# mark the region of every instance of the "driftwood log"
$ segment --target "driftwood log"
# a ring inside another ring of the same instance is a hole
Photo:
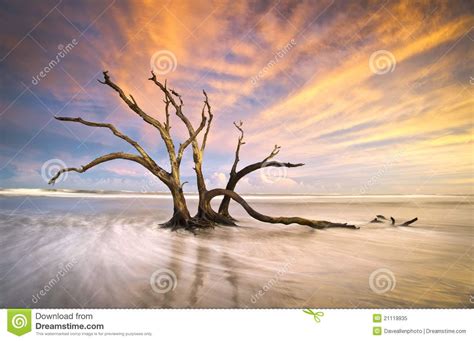
[[[387,220],[383,215],[378,215],[369,223],[385,223]],[[405,226],[403,227],[410,226],[410,225],[418,220],[418,218],[416,217],[397,226]],[[391,221],[391,225],[395,226],[395,219],[392,217],[390,217]]]

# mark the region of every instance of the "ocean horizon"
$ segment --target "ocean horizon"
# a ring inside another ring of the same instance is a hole
[[[40,196],[63,197],[89,197],[118,198],[122,197],[127,198],[137,197],[144,198],[173,198],[169,192],[151,191],[142,192],[140,191],[116,190],[63,189],[24,188],[0,188],[0,196]],[[429,197],[444,198],[473,197],[473,194],[438,194],[434,193],[428,194],[354,194],[332,193],[327,194],[309,193],[240,193],[243,198],[251,200],[260,199],[275,200],[314,198],[431,198]],[[198,192],[185,192],[186,199],[198,199]]]

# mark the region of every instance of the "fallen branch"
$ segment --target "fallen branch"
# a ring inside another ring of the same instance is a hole
[[[308,226],[316,229],[335,228],[342,228],[359,229],[359,227],[345,223],[335,223],[327,221],[312,220],[300,217],[273,217],[262,214],[256,211],[238,194],[232,191],[218,188],[219,189],[213,189],[207,192],[205,196],[205,201],[207,213],[214,219],[218,218],[220,215],[213,210],[210,204],[211,200],[215,197],[224,195],[229,197],[241,205],[250,216],[257,220],[268,223],[277,224],[283,224],[287,225],[292,224],[296,224]]]
[[[407,221],[400,225],[398,226],[408,226],[417,221],[418,219],[416,216],[414,219]]]
[[[385,222],[380,219],[387,220],[383,215],[382,215],[378,215],[369,223],[383,223]],[[418,218],[416,217],[397,226],[403,226],[405,227],[410,225],[418,220]],[[395,226],[395,219],[392,217],[390,217],[392,226]]]

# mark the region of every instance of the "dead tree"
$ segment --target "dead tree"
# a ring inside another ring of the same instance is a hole
[[[72,167],[61,169],[48,181],[52,185],[64,172],[75,172],[82,173],[102,163],[119,159],[133,161],[143,166],[165,184],[169,190],[173,199],[173,217],[161,226],[165,227],[182,228],[193,230],[197,228],[213,227],[217,224],[230,225],[235,225],[234,219],[228,213],[230,198],[241,205],[249,215],[260,221],[277,224],[295,224],[304,225],[314,228],[341,227],[348,228],[358,228],[353,225],[306,219],[299,217],[275,217],[267,216],[256,211],[240,196],[235,191],[235,187],[241,178],[256,170],[267,167],[300,167],[302,163],[295,164],[287,162],[270,161],[280,152],[280,146],[276,145],[271,153],[261,161],[247,166],[237,171],[240,149],[243,144],[244,133],[242,127],[242,122],[234,123],[240,134],[235,154],[235,158],[226,189],[207,189],[203,173],[203,158],[213,118],[212,112],[207,93],[203,90],[204,99],[199,126],[195,128],[183,111],[183,99],[178,92],[168,87],[166,81],[162,84],[152,71],[150,79],[160,90],[164,96],[164,122],[160,121],[144,112],[131,94],[127,96],[119,85],[112,81],[107,71],[103,71],[104,80],[99,82],[113,89],[127,106],[147,123],[156,128],[166,148],[168,154],[170,171],[166,171],[162,166],[158,165],[138,143],[120,131],[113,124],[88,121],[80,117],[55,117],[58,121],[75,122],[92,127],[106,128],[119,138],[127,142],[136,150],[138,154],[132,154],[121,152],[115,152],[98,157],[82,167]],[[180,174],[181,163],[185,150],[191,145],[198,193],[199,197],[198,210],[194,217],[190,214],[183,191],[183,185]],[[171,110],[179,118],[188,131],[188,138],[179,144],[177,149],[171,134]],[[214,211],[211,205],[211,200],[217,196],[223,196],[218,212]]]

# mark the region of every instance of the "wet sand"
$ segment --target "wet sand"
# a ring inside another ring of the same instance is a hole
[[[286,226],[260,223],[245,215],[243,210],[233,207],[232,214],[239,219],[240,227],[220,227],[194,235],[186,232],[174,232],[157,228],[157,224],[169,218],[170,199],[144,196],[129,197],[85,196],[80,194],[66,198],[38,196],[0,195],[0,306],[58,307],[139,308],[177,307],[181,308],[290,307],[386,308],[435,307],[473,307],[469,296],[473,293],[472,260],[473,222],[472,197],[283,197],[253,197],[249,200],[257,210],[276,215],[297,215],[328,220],[354,223],[362,226],[360,230],[333,229],[321,231],[295,225]],[[366,224],[377,214],[395,217],[400,222],[417,216],[420,220],[411,227],[393,227],[387,224]]]

